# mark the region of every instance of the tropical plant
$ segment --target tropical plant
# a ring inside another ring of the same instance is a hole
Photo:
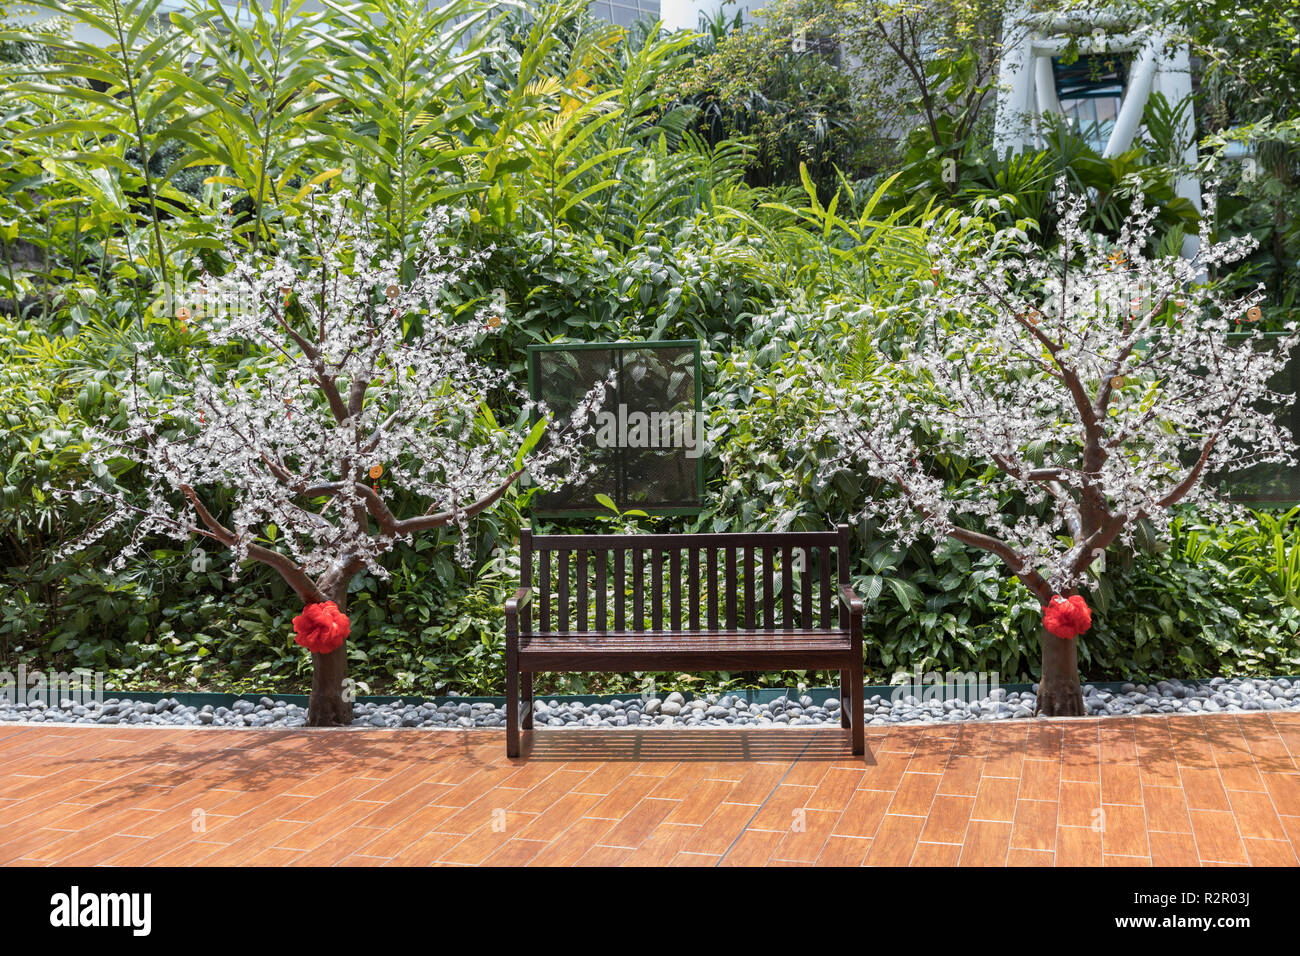
[[[370,184],[387,210],[394,239],[400,244],[408,239],[411,225],[423,221],[432,210],[466,193],[490,187],[492,178],[478,181],[469,173],[470,157],[476,155],[478,131],[473,121],[484,105],[472,74],[481,62],[489,37],[488,8],[471,0],[455,0],[433,10],[418,0],[383,0],[373,3],[341,3],[325,0],[333,15],[310,28],[331,54],[320,62],[317,82],[336,96],[346,125],[333,115],[312,121],[313,147],[345,173],[344,181]]]
[[[171,250],[164,242],[162,220],[185,207],[188,197],[153,173],[153,159],[169,133],[158,129],[175,100],[162,76],[185,51],[185,36],[165,28],[156,14],[162,0],[38,0],[39,5],[55,13],[58,19],[33,35],[41,44],[61,54],[47,62],[26,64],[23,73],[32,77],[11,85],[11,93],[55,96],[79,107],[80,115],[55,117],[24,132],[28,139],[51,139],[66,133],[74,135],[75,146],[60,157],[69,164],[104,170],[118,190],[142,195],[156,279],[165,285],[171,283]],[[0,42],[31,42],[33,33],[0,33]],[[79,27],[107,38],[103,43],[75,38]]]

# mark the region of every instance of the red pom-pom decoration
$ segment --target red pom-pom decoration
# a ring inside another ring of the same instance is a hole
[[[1083,598],[1076,594],[1067,599],[1055,594],[1048,605],[1043,608],[1043,620],[1045,628],[1054,635],[1063,639],[1071,639],[1087,631],[1091,625],[1091,612]]]
[[[305,605],[303,613],[293,619],[295,642],[316,653],[327,654],[341,646],[350,633],[350,622],[347,616],[342,613],[333,601]]]

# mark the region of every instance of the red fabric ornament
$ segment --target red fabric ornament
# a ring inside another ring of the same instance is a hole
[[[1043,619],[1045,628],[1054,635],[1063,639],[1071,639],[1087,631],[1091,625],[1091,612],[1083,598],[1076,594],[1067,599],[1055,594],[1048,605],[1043,608]]]
[[[302,613],[293,619],[295,642],[316,653],[327,654],[341,646],[350,633],[350,622],[347,616],[340,611],[334,601],[328,601],[306,605]]]

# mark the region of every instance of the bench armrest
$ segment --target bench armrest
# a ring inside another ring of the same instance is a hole
[[[512,615],[517,614],[519,610],[527,606],[531,601],[533,592],[531,587],[520,587],[512,597],[508,598],[505,602],[504,608],[507,615]]]
[[[852,614],[862,615],[864,606],[862,599],[858,596],[850,585],[842,584],[839,588],[839,599],[842,605]]]

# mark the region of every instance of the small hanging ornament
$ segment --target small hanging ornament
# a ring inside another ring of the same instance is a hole
[[[399,286],[396,284],[391,284],[387,286],[385,293],[387,298],[391,301],[395,300],[399,295],[401,291]]]
[[[383,474],[384,470],[382,465],[376,464],[369,469],[369,475],[373,481],[372,489],[377,493],[378,491],[378,480]]]
[[[1262,317],[1262,311],[1259,306],[1252,306],[1247,312],[1247,320],[1250,322],[1258,322]]]
[[[1119,389],[1124,387],[1125,383],[1125,378],[1121,375],[1112,378],[1110,383],[1113,388]]]
[[[176,312],[176,317],[180,323],[181,330],[183,333],[187,331],[187,322],[191,316],[191,313],[188,307],[181,306]]]
[[[486,329],[490,331],[494,331],[498,329],[502,326],[503,322],[502,318],[498,315],[495,314],[488,317],[485,324]]]
[[[291,413],[292,399],[285,397],[283,401],[286,407],[286,419],[291,422]]]

